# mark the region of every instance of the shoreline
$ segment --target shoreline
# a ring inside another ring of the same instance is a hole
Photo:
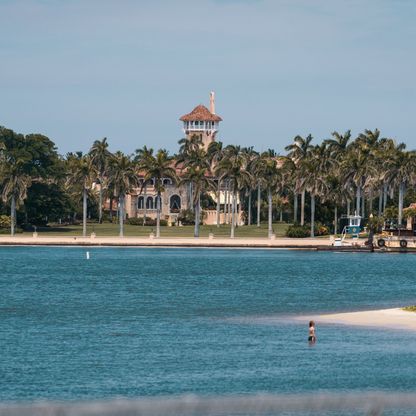
[[[294,317],[295,321],[307,323],[311,320],[315,321],[317,325],[322,324],[337,324],[355,326],[393,329],[408,330],[416,331],[416,312],[406,311],[401,308],[391,308],[389,309],[385,309],[362,311],[340,313],[305,316]]]
[[[185,247],[250,248],[274,248],[293,249],[316,250],[320,247],[327,248],[331,248],[331,241],[328,239],[299,239],[277,238],[273,239],[265,238],[250,238],[238,237],[233,239],[229,238],[189,237],[162,237],[158,238],[140,237],[81,237],[75,236],[67,237],[63,236],[49,237],[39,236],[35,237],[29,236],[20,236],[18,235],[13,237],[9,236],[0,236],[0,246],[99,246],[142,247]]]

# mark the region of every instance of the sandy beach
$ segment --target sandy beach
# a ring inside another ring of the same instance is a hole
[[[401,308],[393,308],[391,309],[386,309],[354,312],[331,314],[326,314],[307,317],[305,316],[294,318],[297,320],[307,323],[311,318],[319,325],[320,323],[333,324],[340,324],[360,326],[382,327],[386,328],[397,329],[416,330],[416,313],[402,310]]]
[[[34,237],[26,235],[17,235],[13,237],[9,236],[0,236],[0,245],[47,245],[82,246],[132,246],[195,247],[235,247],[272,248],[315,249],[318,247],[327,247],[333,244],[329,238],[304,238],[300,239],[292,238],[277,238],[273,239],[265,238],[214,238],[200,237],[198,238],[186,237],[177,238],[173,237],[158,238],[142,237],[100,237],[48,236],[40,236]]]

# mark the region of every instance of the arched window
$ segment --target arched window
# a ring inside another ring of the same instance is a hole
[[[153,179],[149,179],[151,180],[147,181],[147,186],[154,186],[154,180]]]
[[[159,208],[162,209],[162,201],[160,197],[156,196],[155,199],[154,204],[155,202],[154,207],[154,209],[157,209],[158,207],[158,200],[160,203]]]
[[[179,195],[172,195],[170,199],[170,212],[175,213],[179,212],[181,208],[181,200]]]
[[[154,207],[153,203],[153,199],[152,197],[148,197],[146,203],[146,208],[149,209],[153,209]]]
[[[172,183],[171,179],[167,178],[164,178],[166,179],[163,179],[163,184],[164,186],[171,185],[172,185]]]
[[[144,198],[143,196],[139,196],[138,199],[138,209],[144,209]]]

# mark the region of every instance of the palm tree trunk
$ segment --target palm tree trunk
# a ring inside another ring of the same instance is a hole
[[[381,216],[382,212],[383,200],[383,189],[381,188],[379,193],[378,208],[378,216]]]
[[[145,185],[144,188],[144,212],[143,221],[143,225],[144,227],[146,223],[147,209],[147,185]]]
[[[250,188],[248,199],[248,223],[249,227],[251,224],[251,215],[252,207],[251,209],[252,201],[252,193]]]
[[[360,215],[361,199],[361,190],[360,186],[357,187],[356,196],[356,215]]]
[[[229,198],[228,184],[226,182],[225,189],[224,204],[224,208],[225,224],[229,224],[229,206],[228,202]]]
[[[12,194],[11,199],[11,236],[14,236],[15,234],[16,215],[16,201],[15,196],[16,195]]]
[[[119,224],[120,228],[119,231],[119,235],[120,237],[124,237],[124,211],[125,197],[124,195],[120,195],[119,202],[119,208],[120,212],[119,213]]]
[[[398,224],[399,226],[402,225],[403,211],[403,204],[405,188],[405,184],[402,182],[400,182],[399,189],[399,197],[398,216]]]
[[[102,178],[100,178],[100,182],[99,199],[99,224],[103,223],[102,222],[102,217],[103,209],[102,211],[103,201],[103,193],[102,182],[103,182]]]
[[[337,235],[338,228],[337,225],[338,218],[337,217],[337,205],[335,205],[334,212],[334,235]]]
[[[305,210],[305,190],[303,190],[301,194],[301,226],[305,225],[304,224]]]
[[[280,217],[279,221],[282,222],[283,222],[283,207],[281,207],[280,212]]]
[[[362,204],[361,215],[363,219],[365,216],[365,196],[363,193],[361,197]]]
[[[199,232],[200,214],[200,196],[199,194],[196,202],[195,205],[195,218],[194,233],[194,237],[199,237]]]
[[[297,223],[297,219],[298,203],[298,195],[295,191],[294,194],[294,217],[293,219],[294,223]]]
[[[161,205],[161,195],[160,191],[158,191],[157,196],[157,203],[156,201],[157,207],[157,214],[156,233],[156,237],[159,238],[160,236],[160,223]]]
[[[87,231],[87,190],[84,186],[83,193],[83,237],[86,237]]]
[[[312,192],[311,197],[311,237],[314,237],[314,229],[315,223],[314,225],[315,219],[315,196]]]
[[[113,220],[113,199],[111,194],[110,196],[110,201],[109,212],[110,210],[109,215],[110,221],[112,224]]]
[[[388,189],[387,184],[384,184],[383,187],[383,213],[384,213],[386,208],[388,195]]]
[[[192,181],[189,185],[190,189],[190,206],[192,211],[193,209],[193,199],[194,201],[193,192],[194,194],[193,190],[193,186]]]
[[[347,204],[347,216],[350,216],[350,207],[351,203],[348,199]]]
[[[236,199],[236,193],[237,192],[233,191],[232,199],[231,220],[231,233],[230,237],[233,238],[234,238],[235,234],[235,214],[234,216],[236,209],[235,203]]]
[[[220,179],[218,179],[217,191],[217,195],[216,214],[216,219],[218,229],[220,226],[220,206],[221,206],[220,202],[221,192],[220,188],[221,184],[220,183]]]
[[[268,194],[268,236],[270,239],[273,233],[272,222],[272,192],[270,188],[269,187]]]
[[[260,219],[261,199],[261,191],[260,184],[259,182],[257,189],[257,227],[259,227],[261,226]]]

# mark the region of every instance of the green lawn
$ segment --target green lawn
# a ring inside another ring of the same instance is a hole
[[[39,236],[78,236],[82,235],[82,226],[59,226],[61,227],[39,228],[37,229]],[[98,237],[103,236],[119,236],[119,228],[118,224],[105,223],[101,224],[96,224],[89,223],[87,227],[87,235],[89,235],[94,231]],[[161,237],[193,237],[194,226],[189,226],[175,227],[161,226]],[[263,224],[259,229],[257,226],[243,226],[236,228],[235,237],[267,237],[267,225]],[[156,227],[144,226],[136,226],[125,224],[124,236],[148,236],[152,231],[156,233]],[[213,232],[214,236],[228,237],[230,234],[230,225],[224,225],[218,228],[215,226],[201,226],[200,231],[200,237],[208,237],[209,232]],[[274,223],[273,228],[276,236],[284,236],[288,225],[283,223]],[[31,235],[31,232],[25,232],[26,235]]]

